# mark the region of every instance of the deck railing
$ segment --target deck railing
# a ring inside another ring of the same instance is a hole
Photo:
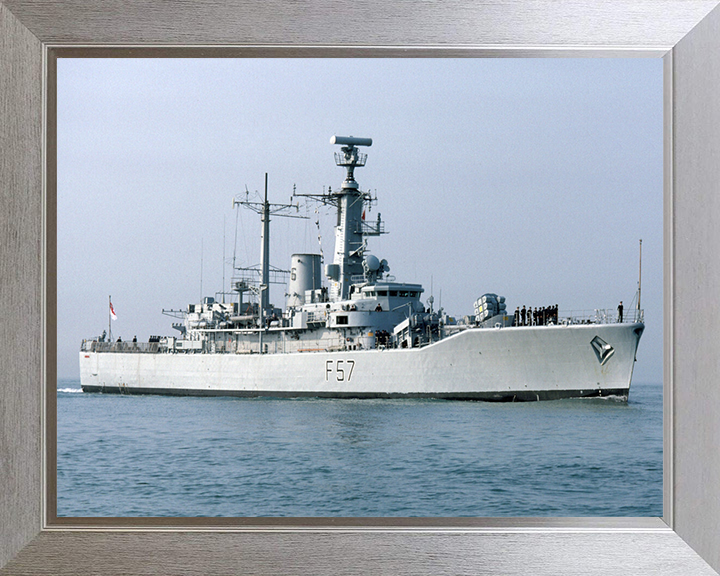
[[[631,309],[623,311],[623,316],[621,320],[617,309],[595,309],[593,310],[580,310],[562,311],[559,315],[559,323],[565,322],[571,324],[601,324],[618,323],[622,321],[622,323],[629,323],[644,322],[644,310]]]
[[[594,309],[592,310],[560,310],[558,314],[557,324],[566,325],[595,324],[608,324],[621,322],[617,309]],[[622,323],[629,323],[644,322],[644,310],[631,309],[623,311]],[[544,323],[547,324],[555,324],[554,318]]]
[[[101,342],[93,340],[83,340],[80,350],[85,352],[158,354],[159,353],[176,353],[185,354],[200,353],[257,354],[261,351],[259,338],[247,338],[239,341],[231,340],[217,340],[197,341],[177,340],[173,346],[163,342]],[[291,339],[268,339],[263,341],[262,348],[263,353],[315,352],[348,349],[353,349],[354,342],[347,342],[341,337],[333,338],[318,338],[302,342]]]
[[[157,353],[166,348],[166,345],[158,342],[103,342],[88,340],[84,340],[80,350],[96,352],[112,352]]]

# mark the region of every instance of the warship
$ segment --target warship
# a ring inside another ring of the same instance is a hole
[[[368,238],[386,233],[380,213],[375,220],[366,220],[366,210],[378,200],[355,181],[355,169],[365,166],[367,157],[359,148],[372,146],[372,139],[334,136],[329,143],[340,146],[334,161],[347,172],[339,189],[293,196],[334,208],[337,214],[333,263],[324,264],[322,252],[293,254],[287,276],[285,309],[277,308],[269,302],[269,285],[284,275],[269,263],[270,216],[287,212],[293,206],[268,203],[266,173],[264,201],[232,200],[234,204],[261,214],[261,262],[258,269],[235,268],[229,298],[206,297],[182,310],[162,310],[180,321],[171,325],[178,333],[173,336],[151,336],[148,342],[114,342],[102,336],[83,340],[79,356],[83,392],[260,397],[405,398],[419,397],[495,401],[533,401],[580,397],[616,397],[627,401],[639,342],[645,326],[638,288],[637,307],[624,317],[622,311],[597,309],[588,314],[561,313],[556,306],[540,310],[509,313],[504,297],[489,292],[475,300],[473,314],[455,318],[435,307],[432,295],[424,300],[422,284],[398,282],[389,272],[388,262],[369,253]]]

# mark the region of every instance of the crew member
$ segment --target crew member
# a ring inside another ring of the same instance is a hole
[[[622,323],[623,321],[623,304],[621,300],[620,303],[618,307],[618,322]]]

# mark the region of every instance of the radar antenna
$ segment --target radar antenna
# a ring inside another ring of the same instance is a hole
[[[365,166],[367,155],[359,152],[356,146],[372,146],[372,139],[368,138],[359,138],[351,137],[333,136],[330,141],[331,144],[341,145],[341,152],[334,154],[337,166],[345,167],[347,171],[347,175],[345,180],[342,185],[343,188],[350,188],[357,189],[358,185],[354,178],[354,168]]]

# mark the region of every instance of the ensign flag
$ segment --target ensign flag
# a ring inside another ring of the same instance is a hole
[[[117,320],[117,316],[114,310],[114,308],[111,302],[110,303],[110,313],[111,317],[113,320]]]

